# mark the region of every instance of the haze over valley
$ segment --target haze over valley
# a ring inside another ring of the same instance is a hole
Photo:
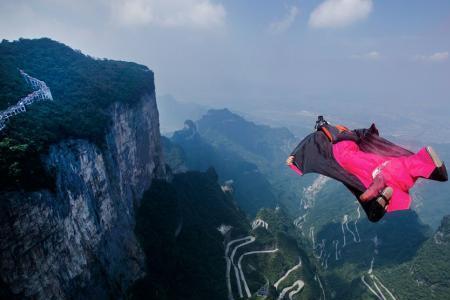
[[[22,0],[0,2],[0,299],[89,299],[222,300],[379,299],[449,299],[450,291],[450,183],[419,179],[410,192],[413,201],[410,209],[387,213],[379,222],[370,222],[364,204],[343,183],[318,173],[299,175],[286,166],[286,160],[298,143],[313,131],[317,116],[322,115],[333,124],[342,124],[351,129],[367,128],[374,122],[384,138],[414,152],[430,144],[444,162],[450,162],[450,60],[450,1],[300,0],[241,1],[201,0],[104,0],[87,1]],[[318,163],[328,153],[316,143],[310,163]],[[440,170],[431,154],[434,171]]]

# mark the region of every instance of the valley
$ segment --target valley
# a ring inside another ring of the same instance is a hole
[[[27,106],[27,111],[10,118],[0,133],[0,249],[0,299],[159,299],[163,300],[234,299],[270,300],[331,299],[445,299],[450,291],[448,273],[450,224],[449,185],[423,182],[413,190],[414,209],[388,214],[378,223],[369,222],[354,196],[341,184],[326,177],[309,174],[300,177],[285,166],[284,161],[304,133],[308,132],[310,115],[304,112],[296,135],[285,127],[275,127],[251,121],[227,108],[211,109],[186,103],[179,108],[171,97],[156,98],[153,72],[145,66],[127,62],[92,58],[50,39],[25,40],[1,42],[0,107],[6,109],[31,92],[18,68],[45,83],[42,87],[53,100]],[[450,157],[450,146],[441,143],[433,145],[447,162]],[[168,123],[159,115],[158,106],[167,98],[164,115],[171,117]],[[160,122],[166,135],[161,136]]]

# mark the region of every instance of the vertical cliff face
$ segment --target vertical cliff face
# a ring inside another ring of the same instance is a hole
[[[159,121],[154,93],[143,95],[140,100],[131,105],[124,103],[116,102],[109,108],[112,122],[107,134],[105,147],[101,148],[85,140],[65,140],[51,146],[49,152],[43,159],[47,168],[56,176],[56,191],[42,190],[33,192],[13,191],[0,193],[0,283],[5,295],[39,299],[64,298],[104,298],[123,295],[128,286],[144,274],[144,257],[133,231],[135,223],[134,212],[144,191],[150,187],[152,179],[166,177],[160,144]]]

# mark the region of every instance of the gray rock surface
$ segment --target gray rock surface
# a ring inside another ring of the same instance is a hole
[[[18,191],[0,193],[0,288],[9,290],[2,294],[12,294],[20,298],[45,299],[87,299],[124,298],[127,287],[144,274],[144,256],[134,234],[134,211],[145,190],[149,188],[152,179],[166,177],[160,142],[159,121],[155,98],[153,94],[144,96],[133,106],[117,102],[110,108],[112,123],[106,138],[105,147],[101,148],[85,140],[66,140],[52,146],[44,160],[45,164],[56,176],[56,191],[45,190],[29,193]]]

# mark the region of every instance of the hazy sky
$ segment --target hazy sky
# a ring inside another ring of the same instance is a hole
[[[317,105],[331,105],[342,108],[351,103],[358,109],[386,111],[394,105],[396,110],[418,109],[428,105],[431,109],[450,116],[450,0],[306,0],[302,1],[264,0],[77,0],[0,0],[0,38],[12,40],[22,37],[50,37],[92,56],[134,61],[147,65],[155,71],[158,94],[172,94],[178,99],[216,106],[227,106],[244,110],[253,108],[282,109],[317,109]]]

